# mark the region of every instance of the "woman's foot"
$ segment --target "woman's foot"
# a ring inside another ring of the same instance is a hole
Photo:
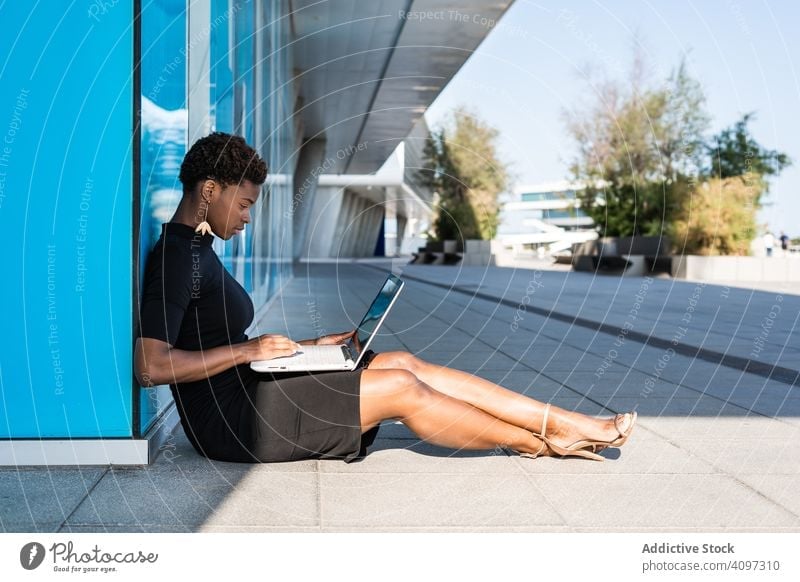
[[[631,431],[636,420],[636,412],[620,414],[610,418],[597,418],[551,406],[547,419],[545,438],[556,447],[567,448],[576,443],[586,442],[586,449],[593,452],[598,452],[610,446],[620,446],[624,443]],[[541,456],[559,456],[557,452],[549,450]],[[537,436],[543,433],[536,431]]]

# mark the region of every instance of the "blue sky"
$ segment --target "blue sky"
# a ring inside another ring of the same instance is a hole
[[[588,0],[569,2],[517,0],[426,112],[427,123],[437,125],[455,105],[465,104],[500,131],[500,154],[510,163],[520,185],[565,179],[574,148],[565,130],[564,113],[589,102],[594,89],[585,67],[615,78],[625,78],[637,38],[656,79],[662,79],[686,54],[690,73],[704,85],[712,133],[735,122],[744,112],[755,111],[757,118],[750,128],[761,145],[788,153],[795,163],[772,182],[767,205],[758,218],[776,232],[783,230],[792,236],[800,236],[800,42],[796,30],[800,21],[800,4],[794,0],[772,1],[739,0],[611,1],[599,2]]]

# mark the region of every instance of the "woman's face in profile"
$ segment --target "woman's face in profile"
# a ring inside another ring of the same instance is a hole
[[[240,233],[251,220],[250,209],[257,201],[261,187],[245,179],[242,183],[230,185],[223,188],[220,194],[209,204],[207,219],[214,233],[220,238],[227,240]]]

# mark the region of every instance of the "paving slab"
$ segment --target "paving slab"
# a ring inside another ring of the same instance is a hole
[[[575,457],[553,458],[549,457],[532,460],[522,457],[516,457],[521,469],[528,473],[538,475],[543,474],[598,475],[621,474],[630,474],[633,465],[638,473],[651,475],[658,474],[667,476],[675,474],[702,474],[723,473],[720,469],[698,456],[692,454],[678,442],[671,442],[648,431],[640,426],[636,438],[631,437],[624,447],[617,449],[606,449],[598,453],[607,460],[602,462],[590,461]]]
[[[0,469],[0,531],[11,532],[56,532],[78,505],[86,499],[92,489],[98,484],[107,469],[94,467],[74,467],[76,468]]]
[[[425,527],[432,526],[495,526],[564,525],[562,518],[548,503],[539,486],[530,476],[515,474],[510,475],[439,473],[432,474],[416,473],[397,474],[349,473],[324,473],[320,475],[322,518],[323,526],[380,526],[384,527],[407,526]]]
[[[182,429],[178,428],[160,448],[160,452],[153,463],[147,469],[151,472],[157,472],[176,471],[183,474],[189,473],[206,472],[213,474],[224,475],[229,472],[234,472],[246,469],[252,471],[304,472],[315,472],[317,468],[317,460],[302,460],[283,463],[274,463],[252,464],[234,463],[209,459],[198,454],[192,446]]]
[[[224,472],[181,473],[176,471],[152,471],[144,469],[112,470],[78,507],[65,523],[70,526],[162,526],[196,528],[202,525],[316,525],[318,521],[316,497],[318,486],[317,474],[305,472],[259,472],[244,468],[231,468]]]
[[[325,473],[341,473],[352,474],[365,473],[402,474],[412,473],[437,474],[442,473],[451,474],[518,475],[520,470],[508,461],[508,454],[503,450],[460,450],[437,446],[420,440],[409,431],[410,438],[377,438],[370,448],[370,454],[362,461],[355,463],[344,463],[334,460],[320,460],[320,472]]]
[[[800,527],[800,517],[771,499],[766,498],[754,489],[727,475],[702,473],[692,474],[644,474],[637,471],[633,473],[614,475],[580,474],[564,475],[537,475],[536,482],[550,504],[554,506],[570,525],[600,527],[633,527],[652,526],[685,528],[690,527]]]

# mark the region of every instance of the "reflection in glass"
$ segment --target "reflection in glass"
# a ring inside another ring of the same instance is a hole
[[[186,3],[181,0],[154,0],[143,4],[141,18],[141,57],[140,194],[139,281],[143,282],[146,258],[161,233],[161,223],[166,222],[172,217],[182,195],[182,189],[179,179],[180,168],[187,146],[188,113],[186,107]],[[140,417],[139,428],[143,433],[168,405],[172,398],[168,387],[139,390]]]

